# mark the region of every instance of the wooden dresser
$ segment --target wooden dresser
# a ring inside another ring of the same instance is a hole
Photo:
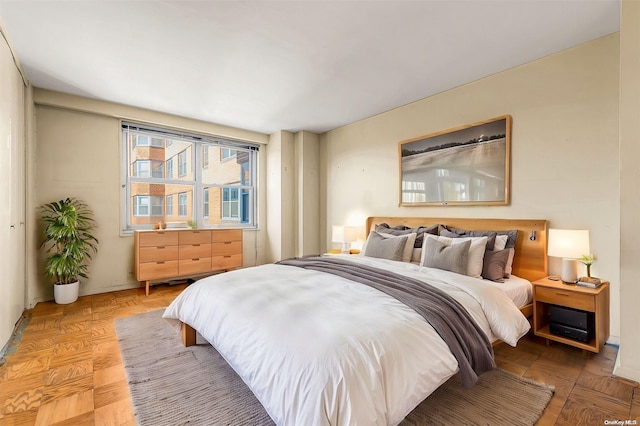
[[[134,231],[134,263],[136,279],[144,283],[147,296],[149,293],[150,281],[163,279],[183,277],[233,269],[241,267],[243,262],[242,253],[242,229],[181,229],[177,230],[160,230]]]

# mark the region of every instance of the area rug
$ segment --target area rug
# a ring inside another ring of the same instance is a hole
[[[274,423],[254,395],[215,349],[206,343],[186,348],[182,346],[179,333],[166,321],[161,318],[163,309],[129,317],[116,319],[116,330],[127,376],[136,419],[139,425],[270,425]],[[407,416],[402,425],[458,424],[463,425],[532,425],[538,420],[552,396],[553,388],[538,384],[499,369],[483,374],[474,388],[463,390],[458,374],[444,384]]]

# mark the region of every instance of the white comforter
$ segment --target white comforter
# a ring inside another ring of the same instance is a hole
[[[274,421],[280,425],[396,425],[424,399],[458,370],[457,362],[442,339],[419,314],[393,298],[367,286],[332,275],[290,266],[269,264],[208,277],[193,284],[177,297],[165,311],[164,318],[180,320],[192,326],[216,348],[254,393]],[[410,264],[357,256],[343,256],[348,260],[386,269],[426,281],[442,289],[463,304],[491,340],[501,339],[513,346],[529,330],[529,323],[504,293],[478,279]]]

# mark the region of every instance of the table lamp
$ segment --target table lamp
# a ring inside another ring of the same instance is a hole
[[[585,254],[590,253],[589,244],[589,230],[571,230],[549,229],[548,248],[547,254],[551,257],[558,257],[562,258],[562,272],[560,277],[564,283],[576,283],[578,280],[578,259]]]
[[[357,241],[360,227],[356,226],[344,226],[334,225],[332,228],[332,242],[342,243],[341,253],[346,254],[350,254],[350,248],[351,242]]]

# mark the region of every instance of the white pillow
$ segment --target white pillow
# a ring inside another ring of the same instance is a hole
[[[515,253],[515,249],[514,248],[510,248],[509,256],[507,262],[507,264],[505,268],[505,278],[509,278],[511,276],[512,270],[512,266],[514,258]]]
[[[473,237],[451,238],[439,236],[435,236],[430,234],[425,234],[425,242],[427,238],[434,238],[443,243],[448,245],[457,244],[467,241],[471,241],[469,251],[466,275],[478,278],[481,278],[483,267],[484,254],[488,238],[486,236],[482,237]],[[425,247],[423,242],[422,258],[421,259],[420,264],[424,266],[425,262],[424,256],[426,252]]]
[[[499,251],[504,249],[508,240],[508,235],[497,235],[495,239],[494,247],[493,250],[495,251]]]
[[[383,233],[378,232],[377,234],[385,238],[406,238],[407,240],[405,244],[402,259],[403,262],[409,262],[411,261],[414,245],[417,234],[415,233],[411,233],[403,235],[395,235]],[[366,251],[366,247],[370,237],[371,233],[370,233],[361,250],[360,254],[364,255]]]

